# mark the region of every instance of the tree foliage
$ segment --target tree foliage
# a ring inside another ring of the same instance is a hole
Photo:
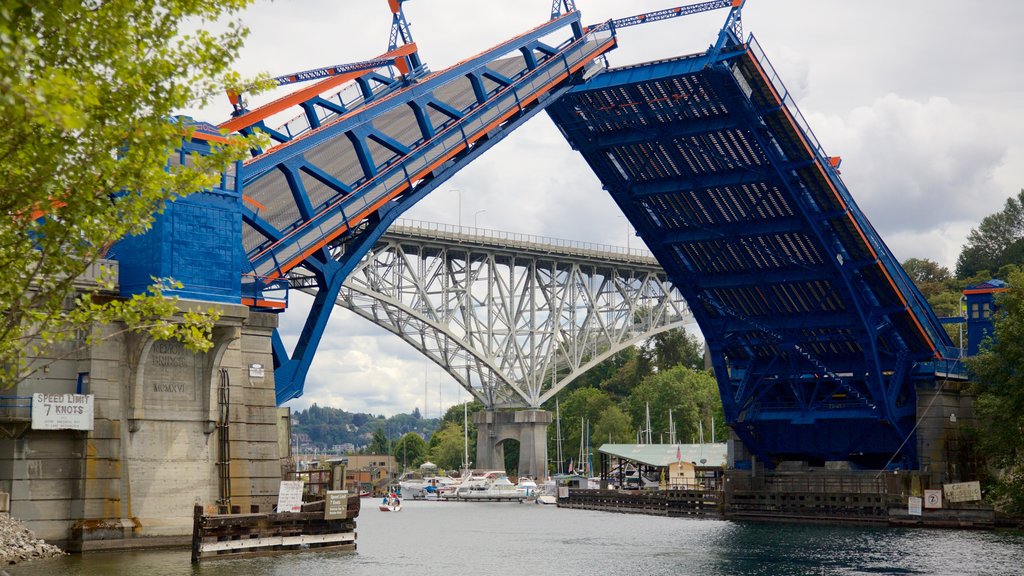
[[[694,336],[681,329],[674,329],[656,334],[649,342],[649,347],[644,350],[645,354],[650,358],[650,364],[660,370],[665,370],[681,365],[694,370],[703,370],[703,344]]]
[[[1009,264],[1024,265],[1024,188],[1017,196],[1008,198],[1002,211],[986,216],[977,228],[971,231],[957,261],[956,274],[958,278],[970,278],[982,271],[994,272]]]
[[[386,434],[383,423],[378,423],[373,433],[368,449],[368,453],[382,455],[391,454],[391,443]]]
[[[172,121],[174,111],[205,104],[210,97],[241,81],[228,70],[247,31],[235,24],[218,36],[203,30],[203,26],[248,4],[251,0],[99,0],[83,2],[47,2],[8,0],[0,9],[0,164],[0,306],[5,313],[0,320],[0,385],[10,386],[26,376],[25,356],[39,356],[57,343],[79,338],[97,322],[125,321],[132,328],[152,330],[156,338],[177,338],[194,350],[208,349],[212,318],[195,316],[188,325],[164,320],[176,312],[175,303],[164,301],[159,289],[150,296],[123,300],[99,299],[95,293],[112,286],[110,277],[102,278],[96,286],[75,286],[76,280],[120,237],[145,231],[165,202],[216,184],[227,161],[243,157],[247,143],[237,138],[214,154],[186,166],[167,169],[169,155],[190,131],[183,119]],[[196,32],[181,34],[185,23],[198,28]]]
[[[997,472],[990,486],[990,493],[1001,508],[1011,513],[1024,513],[1024,348],[1021,344],[1024,340],[1024,269],[1018,268],[1009,275],[1010,290],[998,297],[994,337],[977,356],[968,360],[968,364],[974,375],[974,391],[977,395],[974,406],[980,449]]]
[[[681,365],[649,376],[637,387],[626,401],[626,410],[635,424],[646,426],[646,414],[649,406],[653,442],[669,442],[669,410],[671,410],[677,442],[691,442],[697,439],[702,425],[705,435],[705,441],[711,441],[712,416],[717,423],[724,423],[724,415],[715,379],[708,372],[696,371]]]
[[[454,470],[461,468],[464,452],[464,434],[462,425],[448,422],[430,437],[429,459],[441,469]],[[470,446],[470,460],[473,461],[474,447]]]
[[[427,443],[420,435],[414,432],[410,432],[403,435],[394,445],[392,454],[398,463],[408,468],[417,468],[426,460],[427,452]]]

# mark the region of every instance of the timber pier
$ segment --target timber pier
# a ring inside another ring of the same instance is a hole
[[[821,472],[751,474],[747,471],[729,470],[722,485],[707,489],[626,490],[569,488],[558,500],[558,507],[674,517],[686,517],[751,521],[772,521],[947,528],[993,529],[996,524],[994,510],[979,502],[943,503],[941,508],[921,509],[912,514],[908,508],[908,499],[923,491],[921,478],[911,474],[864,472],[829,473]]]

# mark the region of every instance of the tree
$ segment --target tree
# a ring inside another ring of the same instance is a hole
[[[616,355],[616,359],[620,359],[617,367],[611,375],[600,383],[600,388],[618,402],[628,396],[632,389],[645,377],[650,374],[650,363],[645,361],[643,356],[636,347],[631,347]]]
[[[1024,513],[1024,387],[1021,383],[1024,372],[1024,316],[1024,269],[1019,268],[1008,276],[1010,289],[998,298],[994,337],[978,355],[968,360],[968,365],[974,376],[973,390],[976,395],[974,406],[979,445],[990,466],[999,471],[989,483],[989,495],[1001,509],[1011,513]]]
[[[649,356],[651,364],[661,370],[665,370],[680,365],[695,370],[703,369],[703,345],[697,337],[688,333],[683,329],[674,329],[656,334],[649,340],[649,347],[644,352]]]
[[[444,424],[442,428],[433,434],[430,441],[429,458],[442,469],[459,469],[462,463],[464,451],[464,443],[463,428],[460,424],[450,423]]]
[[[961,315],[961,282],[954,280],[948,269],[929,259],[910,258],[903,262],[901,266],[920,291],[936,315],[940,317],[955,317]],[[962,324],[947,324],[943,326],[947,333],[954,342],[958,341]]]
[[[591,435],[595,444],[610,443],[632,443],[634,439],[634,427],[628,415],[616,405],[612,405],[603,412],[592,428]]]
[[[949,283],[952,277],[948,269],[929,259],[911,258],[902,263],[903,269],[925,297],[930,300],[934,295],[950,290]]]
[[[638,428],[646,425],[646,414],[649,406],[653,441],[669,441],[668,413],[671,409],[677,441],[685,443],[697,438],[700,426],[704,429],[706,441],[713,441],[710,437],[712,416],[717,422],[724,423],[724,415],[715,380],[708,372],[691,370],[682,365],[666,371],[661,371],[647,378],[636,387],[626,402],[627,411]]]
[[[973,276],[983,270],[994,271],[1008,264],[1024,264],[1024,188],[1017,196],[1008,198],[1003,210],[985,217],[977,228],[972,230],[957,260],[956,274],[959,279]]]
[[[613,428],[612,424],[602,425],[603,418],[616,407],[612,398],[604,391],[593,388],[582,388],[571,392],[563,398],[560,404],[560,412],[563,443],[562,452],[564,460],[579,461],[581,447],[585,447],[588,428],[592,439],[591,449],[605,442],[606,435],[596,436],[594,431],[599,428],[606,431]],[[551,426],[552,432],[548,434],[549,440],[549,454],[556,455],[554,422]]]
[[[414,432],[410,432],[403,435],[394,445],[392,455],[405,467],[410,467],[415,468],[420,466],[425,460],[427,452],[427,444],[421,436]]]
[[[385,455],[391,453],[390,447],[390,443],[385,432],[383,424],[378,424],[375,429],[372,436],[371,441],[368,447],[368,453],[373,454]]]
[[[232,139],[209,157],[198,158],[190,165],[167,169],[169,154],[191,133],[184,119],[170,120],[175,111],[208,103],[209,98],[241,83],[229,70],[247,30],[234,24],[218,36],[203,30],[203,26],[243,8],[251,0],[152,0],[100,0],[88,2],[38,2],[31,0],[8,0],[0,11],[0,168],[0,308],[0,388],[12,386],[34,370],[24,359],[43,355],[60,343],[69,343],[86,334],[80,345],[89,345],[93,326],[123,321],[130,329],[148,329],[157,339],[177,338],[193,351],[209,349],[213,318],[199,314],[183,317],[184,323],[168,320],[176,311],[175,303],[161,297],[170,280],[159,280],[152,294],[126,300],[97,298],[98,291],[112,287],[109,276],[90,287],[76,286],[76,281],[118,238],[145,231],[166,202],[216,184],[228,161],[243,157],[248,146],[244,139]],[[198,27],[197,33],[181,34],[184,23]]]

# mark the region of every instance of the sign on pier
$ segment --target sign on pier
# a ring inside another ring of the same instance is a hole
[[[970,482],[946,484],[943,487],[945,497],[948,502],[963,502],[978,501],[982,499],[980,484],[977,480]]]
[[[94,395],[72,394],[55,394],[35,393],[32,398],[31,419],[31,427],[35,430],[59,430],[63,429],[80,430],[93,430]]]

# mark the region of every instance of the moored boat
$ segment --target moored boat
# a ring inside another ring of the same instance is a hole
[[[471,477],[459,485],[451,498],[458,500],[520,500],[526,497],[523,492],[509,480],[505,472],[500,470],[492,470]]]

